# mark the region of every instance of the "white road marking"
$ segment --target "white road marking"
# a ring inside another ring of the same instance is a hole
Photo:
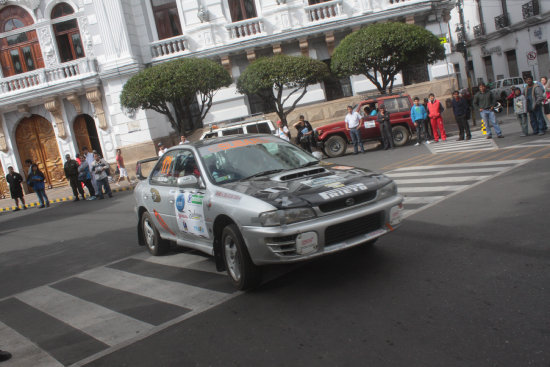
[[[473,173],[480,172],[478,173],[496,172],[500,171],[504,168],[500,167],[487,167],[483,168],[462,169],[450,170],[436,170],[428,172],[424,172],[420,173],[416,172],[402,172],[395,170],[384,174],[392,178],[397,177],[410,177],[433,176],[443,176],[453,174],[464,174]]]
[[[448,177],[426,178],[408,179],[394,179],[394,182],[399,185],[410,184],[434,183],[459,182],[475,181],[486,178],[491,176],[482,175],[478,176],[468,176],[456,177],[452,176]]]
[[[152,325],[113,311],[109,309],[96,304],[89,302],[47,286],[42,286],[19,294],[16,298],[25,303],[97,339],[110,346],[112,346],[134,337],[138,334],[152,328]]]

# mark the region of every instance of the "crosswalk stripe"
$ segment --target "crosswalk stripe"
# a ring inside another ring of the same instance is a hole
[[[475,181],[489,177],[485,175],[481,175],[479,176],[453,176],[445,177],[429,178],[407,179],[394,179],[394,182],[399,185],[412,184],[434,183],[455,182],[460,182]]]
[[[434,170],[429,172],[425,172],[420,173],[416,172],[404,172],[392,171],[384,174],[392,178],[403,177],[411,177],[434,176],[444,176],[452,174],[477,173],[497,172],[503,169],[500,167],[487,167],[485,168],[459,169],[453,170]]]
[[[459,163],[438,165],[420,166],[403,167],[397,169],[391,170],[388,172],[416,171],[423,170],[432,170],[438,168],[470,167],[475,166],[483,167],[484,166],[493,166],[516,165],[524,160],[503,160],[501,161],[486,162],[466,163]]]
[[[43,286],[25,292],[16,296],[18,299],[39,310],[78,329],[110,346],[114,345],[134,337],[138,334],[151,328],[150,324],[140,321],[93,303],[85,301],[81,299],[47,286]]]
[[[445,198],[445,196],[434,196],[420,197],[408,196],[404,198],[404,204],[429,204]]]
[[[449,185],[447,186],[441,186],[419,187],[408,187],[398,186],[398,193],[410,193],[433,192],[438,192],[457,191],[468,187],[470,185]]]
[[[147,253],[141,253],[132,257],[132,258],[149,262],[161,265],[205,271],[218,274],[222,274],[216,270],[214,262],[209,257],[188,253],[173,254],[169,256],[152,256]]]
[[[426,145],[432,154],[443,153],[459,152],[464,151],[473,151],[494,150],[499,149],[498,145],[494,141],[493,139],[487,139],[486,136],[482,135],[481,131],[473,131],[471,140],[451,141],[441,141],[437,143]]]
[[[107,267],[103,267],[87,271],[79,275],[81,278],[113,288],[122,290],[168,303],[193,310],[200,309],[223,300],[228,294],[196,287],[176,282],[147,277]]]
[[[63,367],[63,365],[27,338],[1,322],[0,323],[0,339],[2,349],[8,351],[12,354],[12,358],[8,361],[2,362],[2,367],[30,366],[51,367]]]

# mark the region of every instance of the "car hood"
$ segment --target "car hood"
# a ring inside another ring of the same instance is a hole
[[[346,205],[367,201],[367,198],[373,199],[376,195],[376,190],[392,181],[389,178],[381,174],[362,169],[349,166],[336,166],[330,167],[314,166],[301,169],[287,171],[268,176],[224,184],[221,187],[263,200],[279,209],[326,205],[342,203],[349,198],[354,198],[353,202],[348,201]]]

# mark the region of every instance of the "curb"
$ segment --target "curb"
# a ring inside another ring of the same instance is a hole
[[[71,196],[56,199],[50,200],[49,199],[50,204],[54,203],[58,203],[62,202],[71,201],[75,198],[72,194]],[[113,189],[110,190],[114,193],[124,191],[132,191],[134,188],[134,186],[128,186],[130,187],[125,187]],[[5,212],[13,211],[17,208],[15,206],[12,206],[8,207],[0,208],[0,213]],[[37,207],[41,204],[38,202],[31,202],[33,203],[28,203],[26,204],[28,208]],[[90,196],[86,194],[86,198]]]

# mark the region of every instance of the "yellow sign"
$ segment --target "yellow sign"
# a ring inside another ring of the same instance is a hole
[[[486,135],[487,134],[486,127],[482,118],[481,123],[481,129],[482,135]]]
[[[440,43],[443,44],[448,43],[448,41],[446,37],[439,37]]]

